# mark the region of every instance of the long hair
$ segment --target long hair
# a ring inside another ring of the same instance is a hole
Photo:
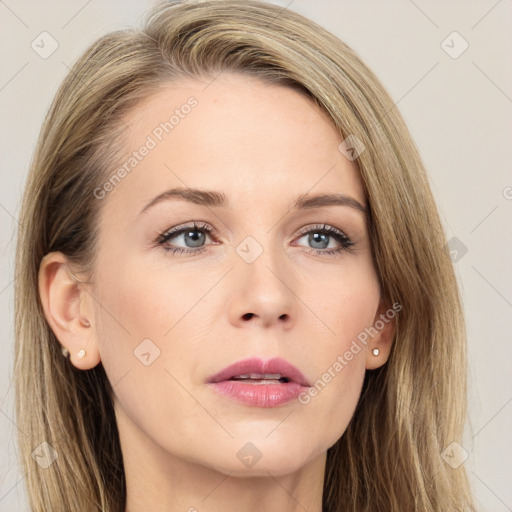
[[[43,256],[52,251],[63,251],[74,268],[93,277],[101,202],[93,192],[113,174],[123,142],[123,118],[149,95],[182,78],[213,79],[224,70],[239,72],[302,91],[327,113],[341,137],[356,136],[366,148],[354,162],[360,174],[369,203],[372,252],[384,301],[401,303],[393,346],[387,363],[377,370],[367,371],[359,403],[344,435],[328,450],[322,507],[330,512],[397,511],[448,512],[474,510],[464,465],[453,470],[441,457],[448,444],[461,440],[466,414],[466,334],[460,296],[443,229],[424,166],[404,122],[387,91],[351,48],[319,25],[289,10],[254,0],[213,0],[158,3],[149,13],[141,30],[121,30],[101,37],[78,59],[59,89],[44,122],[30,168],[21,209],[15,273],[15,385],[20,457],[33,512],[125,511],[126,489],[122,455],[112,402],[112,389],[101,363],[89,371],[77,370],[62,356],[59,343],[46,321],[38,291],[38,271]],[[53,463],[40,465],[32,453],[38,446]]]

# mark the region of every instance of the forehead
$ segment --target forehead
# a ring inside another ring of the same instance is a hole
[[[124,177],[109,198],[109,202],[129,205],[138,211],[151,197],[173,186],[222,190],[227,197],[234,200],[242,198],[260,205],[264,202],[280,201],[309,192],[332,192],[349,193],[363,204],[367,203],[357,168],[337,149],[342,140],[328,115],[304,94],[285,86],[267,83],[253,77],[225,72],[214,79],[190,80],[171,83],[140,103],[125,119],[128,128],[125,139]]]

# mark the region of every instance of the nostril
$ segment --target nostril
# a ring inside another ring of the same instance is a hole
[[[252,313],[248,313],[244,315],[243,318],[244,320],[248,320],[252,318],[254,315]]]

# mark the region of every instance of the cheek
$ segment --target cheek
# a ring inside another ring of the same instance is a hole
[[[186,290],[180,290],[179,283],[167,290],[158,283],[158,275],[151,275],[142,269],[125,261],[122,265],[103,275],[97,294],[96,322],[101,361],[112,384],[116,383],[130,373],[130,380],[140,376],[142,382],[148,378],[149,370],[155,366],[165,352],[165,344],[171,336],[173,327],[179,319],[185,313],[181,295]]]
[[[380,291],[376,274],[372,266],[368,265],[344,274],[334,281],[338,284],[329,284],[324,294],[319,294],[310,289],[309,303],[317,307],[324,325],[323,331],[329,333],[313,344],[305,344],[301,349],[308,356],[303,359],[314,361],[315,372],[313,385],[308,392],[299,397],[299,402],[308,411],[306,416],[314,420],[315,426],[319,431],[318,439],[327,440],[330,447],[342,435],[351,419],[359,400],[366,370],[366,359],[372,337],[368,335],[373,324],[380,299]]]
[[[144,339],[151,339],[161,349],[170,342],[175,331],[179,329],[181,319],[185,318],[192,305],[199,302],[207,287],[204,282],[184,272],[180,275],[168,268],[150,269],[125,261],[122,266],[102,280],[98,312],[101,328],[100,341],[107,356],[110,346],[125,352],[133,351]]]
[[[357,336],[365,326],[365,315],[353,309],[354,316],[342,315],[348,320],[344,323],[340,318],[338,326],[344,329],[337,329],[338,334],[335,342],[329,341],[318,347],[315,353],[310,355],[317,369],[311,382],[311,387],[297,398],[303,412],[303,417],[307,418],[316,431],[315,439],[318,443],[318,450],[326,449],[333,445],[344,433],[355,411],[360,395],[366,370],[366,358],[367,348],[357,340]]]
[[[113,268],[108,272],[104,272],[100,280],[101,284],[95,292],[97,299],[97,330],[101,360],[116,395],[125,408],[132,411],[133,415],[146,415],[149,402],[157,404],[165,397],[171,396],[179,401],[188,397],[185,393],[182,397],[179,385],[172,379],[173,374],[181,383],[190,371],[191,353],[205,354],[198,345],[204,336],[202,324],[206,324],[206,316],[210,308],[203,298],[216,282],[212,279],[198,274],[197,269],[173,269],[165,265],[153,266],[125,256],[122,265],[114,266],[103,263],[103,268]],[[182,407],[192,406],[193,402],[184,400]]]
[[[169,420],[177,413],[187,415],[193,412],[195,404],[173,378],[174,372],[171,361],[187,361],[187,343],[183,343],[183,336],[189,326],[187,313],[191,303],[197,302],[198,289],[194,292],[194,286],[184,286],[183,280],[162,279],[166,269],[148,270],[127,262],[106,276],[98,293],[98,336],[101,360],[114,391],[118,415],[121,410],[126,425],[134,424],[149,435],[152,429],[163,432],[169,428]]]
[[[325,351],[325,355],[332,358],[334,354],[341,353],[348,349],[352,340],[373,324],[380,300],[380,289],[377,275],[370,258],[366,257],[359,260],[347,260],[346,265],[342,265],[322,280],[319,275],[307,280],[302,289],[302,295],[312,311],[316,313],[322,330]]]

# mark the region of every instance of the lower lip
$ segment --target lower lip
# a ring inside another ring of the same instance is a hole
[[[216,391],[235,400],[250,406],[267,408],[270,407],[276,407],[296,399],[303,392],[308,388],[295,382],[291,382],[271,384],[266,384],[246,383],[242,381],[236,381],[230,380],[210,384]]]

